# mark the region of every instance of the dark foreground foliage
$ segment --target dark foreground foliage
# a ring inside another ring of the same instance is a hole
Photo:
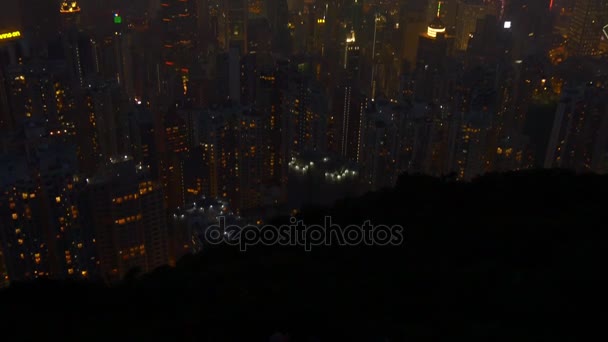
[[[368,194],[361,198],[343,200],[330,209],[310,208],[303,210],[301,217],[306,223],[322,223],[325,215],[332,215],[335,224],[361,224],[368,219],[377,224],[398,224],[405,227],[404,244],[398,247],[317,247],[307,253],[300,247],[254,247],[243,253],[232,247],[211,248],[200,255],[186,257],[174,268],[164,268],[143,276],[131,277],[119,286],[110,288],[99,284],[50,281],[16,285],[0,294],[1,325],[0,340],[158,341],[455,341],[578,341],[607,322],[606,308],[601,300],[608,289],[606,279],[608,204],[608,177],[576,174],[560,171],[534,171],[484,176],[469,185],[421,176],[403,176],[396,188]]]

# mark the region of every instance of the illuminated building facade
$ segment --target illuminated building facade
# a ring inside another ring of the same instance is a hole
[[[242,211],[250,209],[259,208],[262,204],[262,192],[264,184],[264,177],[266,173],[265,162],[268,154],[267,143],[269,137],[269,133],[265,128],[263,114],[256,112],[245,110],[237,117],[235,142],[237,147],[235,151],[237,176],[238,181],[236,184],[236,208]]]
[[[308,151],[326,152],[326,129],[328,110],[328,100],[324,88],[314,78],[312,74],[294,70],[289,78],[289,87],[287,93],[286,111],[288,120],[288,132],[287,136],[292,138],[288,140],[288,149],[293,157]]]
[[[86,37],[86,44],[81,44],[80,53],[87,57],[83,60],[85,78],[92,76],[117,83],[132,101],[136,98],[135,92],[134,75],[133,45],[134,33],[123,24],[121,19],[117,22],[116,18],[122,18],[119,13],[113,13],[114,19],[108,17],[108,21],[114,20],[115,24],[109,25],[104,29],[98,29],[92,37]]]
[[[238,224],[244,226],[246,223],[244,219],[234,213],[229,207],[228,202],[203,195],[197,197],[182,208],[175,210],[169,220],[171,248],[171,256],[172,260],[179,260],[183,255],[201,252],[206,246],[207,242],[204,235],[210,226],[219,224],[219,217],[221,216],[226,226]]]
[[[60,33],[63,50],[69,69],[69,74],[73,81],[83,88],[85,81],[86,66],[84,58],[85,54],[86,45],[88,45],[88,38],[82,30],[80,23],[81,10],[77,1],[63,1],[59,9],[61,24]]]
[[[225,32],[226,42],[227,48],[236,48],[240,56],[245,56],[248,52],[248,0],[224,0],[224,6],[226,15]]]
[[[170,209],[181,207],[185,204],[185,198],[186,192],[184,180],[184,160],[188,152],[187,135],[188,135],[186,123],[174,113],[170,113],[165,119],[164,130],[162,137],[163,142],[160,146],[160,163],[161,177],[164,189],[166,205]]]
[[[43,121],[48,122],[50,130],[59,130],[61,134],[74,134],[75,128],[73,114],[74,104],[70,98],[74,92],[70,81],[66,76],[66,64],[59,62],[54,63],[31,63],[6,67],[6,95],[12,118],[12,122],[19,124],[29,121]]]
[[[118,280],[133,268],[138,268],[142,271],[146,272],[168,263],[167,227],[163,192],[160,184],[149,179],[145,174],[145,170],[139,170],[133,160],[128,157],[117,160],[101,169],[99,174],[89,180],[84,196],[82,211],[94,229],[98,254],[100,263],[100,271],[103,278],[109,281],[114,281]]]
[[[590,55],[595,55],[599,53],[599,45],[603,34],[602,29],[608,22],[608,1],[602,0],[577,0],[574,6],[574,10],[569,29],[567,49],[570,55],[577,55],[581,56]]]
[[[345,160],[356,162],[360,159],[361,133],[361,129],[365,110],[367,106],[368,97],[362,92],[360,82],[360,48],[355,33],[352,29],[347,35],[343,45],[343,55],[340,62],[341,69],[339,73],[339,79],[336,86],[333,90],[333,102],[328,122],[327,141],[329,150],[341,156]]]
[[[42,203],[40,199],[42,195],[38,190],[35,180],[30,176],[30,171],[27,164],[27,159],[23,156],[3,156],[2,167],[2,178],[3,182],[1,190],[0,208],[1,216],[0,225],[2,249],[7,260],[7,270],[11,281],[27,280],[47,276],[50,272],[49,235],[44,224]]]
[[[328,148],[333,152],[337,153],[344,159],[349,161],[358,162],[361,156],[361,142],[362,126],[368,102],[368,98],[355,86],[348,84],[337,87],[335,94],[334,109],[329,119],[328,136]]]
[[[375,100],[367,110],[363,130],[363,137],[361,163],[363,165],[362,172],[363,181],[368,183],[371,187],[378,188],[393,186],[398,176],[397,167],[398,163],[401,140],[399,136],[399,132],[403,118],[404,108],[395,103],[384,100]]]
[[[195,0],[162,0],[159,15],[159,26],[161,46],[161,60],[156,72],[159,84],[159,93],[167,93],[173,96],[186,93],[189,75],[189,71],[194,66],[195,60],[200,43],[200,39],[197,4]]]
[[[71,14],[80,13],[81,10],[79,5],[77,1],[62,1],[61,5],[60,6],[60,13],[63,14]]]
[[[263,130],[265,131],[263,144],[267,145],[266,146],[264,157],[264,168],[263,181],[266,187],[278,187],[282,194],[286,180],[286,161],[287,155],[286,142],[287,140],[286,117],[284,104],[286,100],[284,90],[288,88],[287,75],[287,61],[272,56],[268,53],[263,59],[260,55],[259,65],[259,74],[257,78],[258,86],[256,93],[256,101],[253,109],[262,115]]]
[[[577,87],[573,86],[566,88],[558,105],[552,127],[544,164],[544,168],[564,168],[584,172],[606,172],[606,139],[608,132],[608,112],[605,98],[601,96],[607,89],[591,82]]]
[[[360,75],[360,44],[357,43],[355,31],[351,30],[347,36],[344,43],[344,52],[343,67],[346,72],[346,77],[351,80],[358,82]]]
[[[313,34],[312,51],[317,54],[321,56],[325,56],[328,40],[329,25],[328,20],[326,13],[324,13],[323,16],[318,17],[315,23],[313,23],[314,27]]]
[[[278,130],[278,121],[276,130],[272,128],[272,113],[266,113],[234,104],[230,104],[208,112],[212,118],[211,127],[201,139],[205,161],[204,166],[207,170],[208,180],[201,179],[205,184],[201,186],[209,187],[211,194],[217,192],[217,197],[228,200],[231,207],[237,212],[255,212],[270,204],[274,205],[282,202],[286,175],[282,169],[285,165],[282,161],[282,151],[279,145],[273,145],[272,141]]]
[[[76,163],[75,150],[66,145],[52,145],[46,148],[38,149],[28,163],[26,157],[6,155],[2,157],[3,161],[0,207],[2,217],[0,243],[7,258],[6,267],[11,280],[25,280],[43,277],[68,278],[90,278],[95,276],[97,267],[94,245],[95,241],[91,230],[83,223],[79,208],[79,202],[83,182],[75,175]]]
[[[261,174],[261,183],[266,187],[275,187],[282,188],[285,182],[285,165],[286,151],[283,147],[286,142],[286,130],[284,126],[285,120],[285,91],[287,87],[286,72],[282,65],[283,61],[266,52],[251,52],[241,60],[241,76],[240,80],[241,90],[240,96],[242,105],[251,109],[245,111],[256,117],[254,134],[258,135],[258,141],[257,154],[262,163]]]
[[[69,1],[62,1],[59,10],[63,24],[64,28],[72,26],[79,25],[80,23],[80,17],[81,9],[77,1],[67,0]]]
[[[78,131],[80,135],[78,139],[84,147],[85,146],[91,150],[82,149],[81,158],[92,158],[95,165],[103,164],[113,158],[131,153],[130,146],[130,138],[128,124],[128,118],[126,114],[129,107],[129,103],[118,85],[114,82],[97,81],[92,83],[90,88],[87,89],[84,104],[87,115],[81,118],[82,129]]]
[[[360,169],[355,163],[343,161],[341,158],[334,156],[329,156],[323,153],[311,152],[306,152],[296,157],[292,157],[288,163],[289,169],[289,198],[288,202],[289,208],[294,209],[300,208],[307,203],[318,203],[321,205],[332,205],[337,199],[350,196],[359,196],[365,187],[361,187],[360,179],[361,175]]]
[[[458,179],[469,181],[489,171],[491,166],[489,164],[493,155],[493,151],[489,148],[491,137],[491,121],[492,117],[486,113],[480,112],[468,112],[462,121],[457,140],[455,154],[455,168]]]
[[[153,113],[142,104],[133,107],[133,111],[129,117],[129,130],[130,140],[135,161],[142,164],[142,166],[148,168],[152,176],[157,178],[160,174],[159,169],[159,161],[158,157],[160,140],[156,138],[158,136]]]

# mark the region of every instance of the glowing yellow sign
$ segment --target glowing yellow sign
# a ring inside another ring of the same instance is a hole
[[[608,38],[608,24],[603,27],[603,32],[607,40]]]
[[[430,26],[427,29],[427,35],[434,38],[438,36],[436,35],[439,33],[445,33],[446,30],[445,27],[439,28],[434,28]]]
[[[69,1],[65,1],[61,4],[60,9],[60,13],[77,13],[81,11],[81,10],[77,2],[78,1],[74,1],[68,2]]]
[[[21,37],[21,32],[19,31],[13,31],[15,32],[1,33],[0,34],[0,41],[9,39]]]

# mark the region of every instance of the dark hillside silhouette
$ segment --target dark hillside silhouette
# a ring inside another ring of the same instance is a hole
[[[184,257],[175,268],[161,268],[151,273],[135,277],[114,288],[93,284],[52,281],[16,285],[0,294],[3,337],[14,333],[21,340],[38,336],[55,341],[75,340],[90,341],[126,340],[209,341],[267,341],[278,331],[293,341],[429,341],[452,340],[519,341],[548,341],[577,340],[606,322],[605,308],[600,307],[599,296],[606,292],[605,261],[608,249],[606,227],[608,212],[608,176],[578,175],[564,171],[535,171],[487,175],[467,184],[421,176],[402,176],[396,187],[341,201],[331,208],[306,208],[300,216],[307,224],[322,223],[325,215],[331,215],[336,224],[360,224],[369,219],[375,224],[402,225],[405,229],[403,246],[317,247],[307,253],[300,247],[253,247],[244,253],[227,246],[211,248],[202,254]],[[18,326],[25,321],[36,329],[23,330]],[[277,218],[276,223],[288,222],[287,218]]]

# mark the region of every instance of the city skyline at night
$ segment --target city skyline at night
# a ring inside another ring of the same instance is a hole
[[[367,220],[376,226],[405,227],[400,246],[373,242],[375,256],[409,257],[401,248],[425,254],[408,243],[408,220],[421,226],[452,215],[463,226],[486,217],[490,227],[501,219],[513,225],[530,225],[518,203],[524,199],[506,189],[507,185],[522,190],[540,183],[545,191],[574,191],[569,182],[603,182],[608,167],[608,0],[22,0],[5,2],[0,13],[0,289],[44,281],[73,281],[117,287],[165,272],[182,272],[183,264],[230,247],[237,235],[256,240],[254,250],[265,244],[288,260],[301,260],[284,251],[299,243],[278,246],[283,229],[262,229],[266,225],[299,222],[302,215],[315,218],[345,215],[336,225],[364,227]],[[530,215],[547,227],[562,209],[546,209],[544,203]],[[239,228],[238,233],[220,232],[214,244],[211,237],[220,221]],[[479,193],[505,208],[466,208],[467,201],[483,207]],[[425,230],[415,230],[413,241],[450,236],[451,231],[424,238]],[[471,240],[495,239],[500,234],[490,228]],[[349,259],[332,255],[346,270]],[[274,258],[267,268],[283,267]],[[499,199],[504,191],[515,199]],[[577,206],[573,217],[583,213]]]

